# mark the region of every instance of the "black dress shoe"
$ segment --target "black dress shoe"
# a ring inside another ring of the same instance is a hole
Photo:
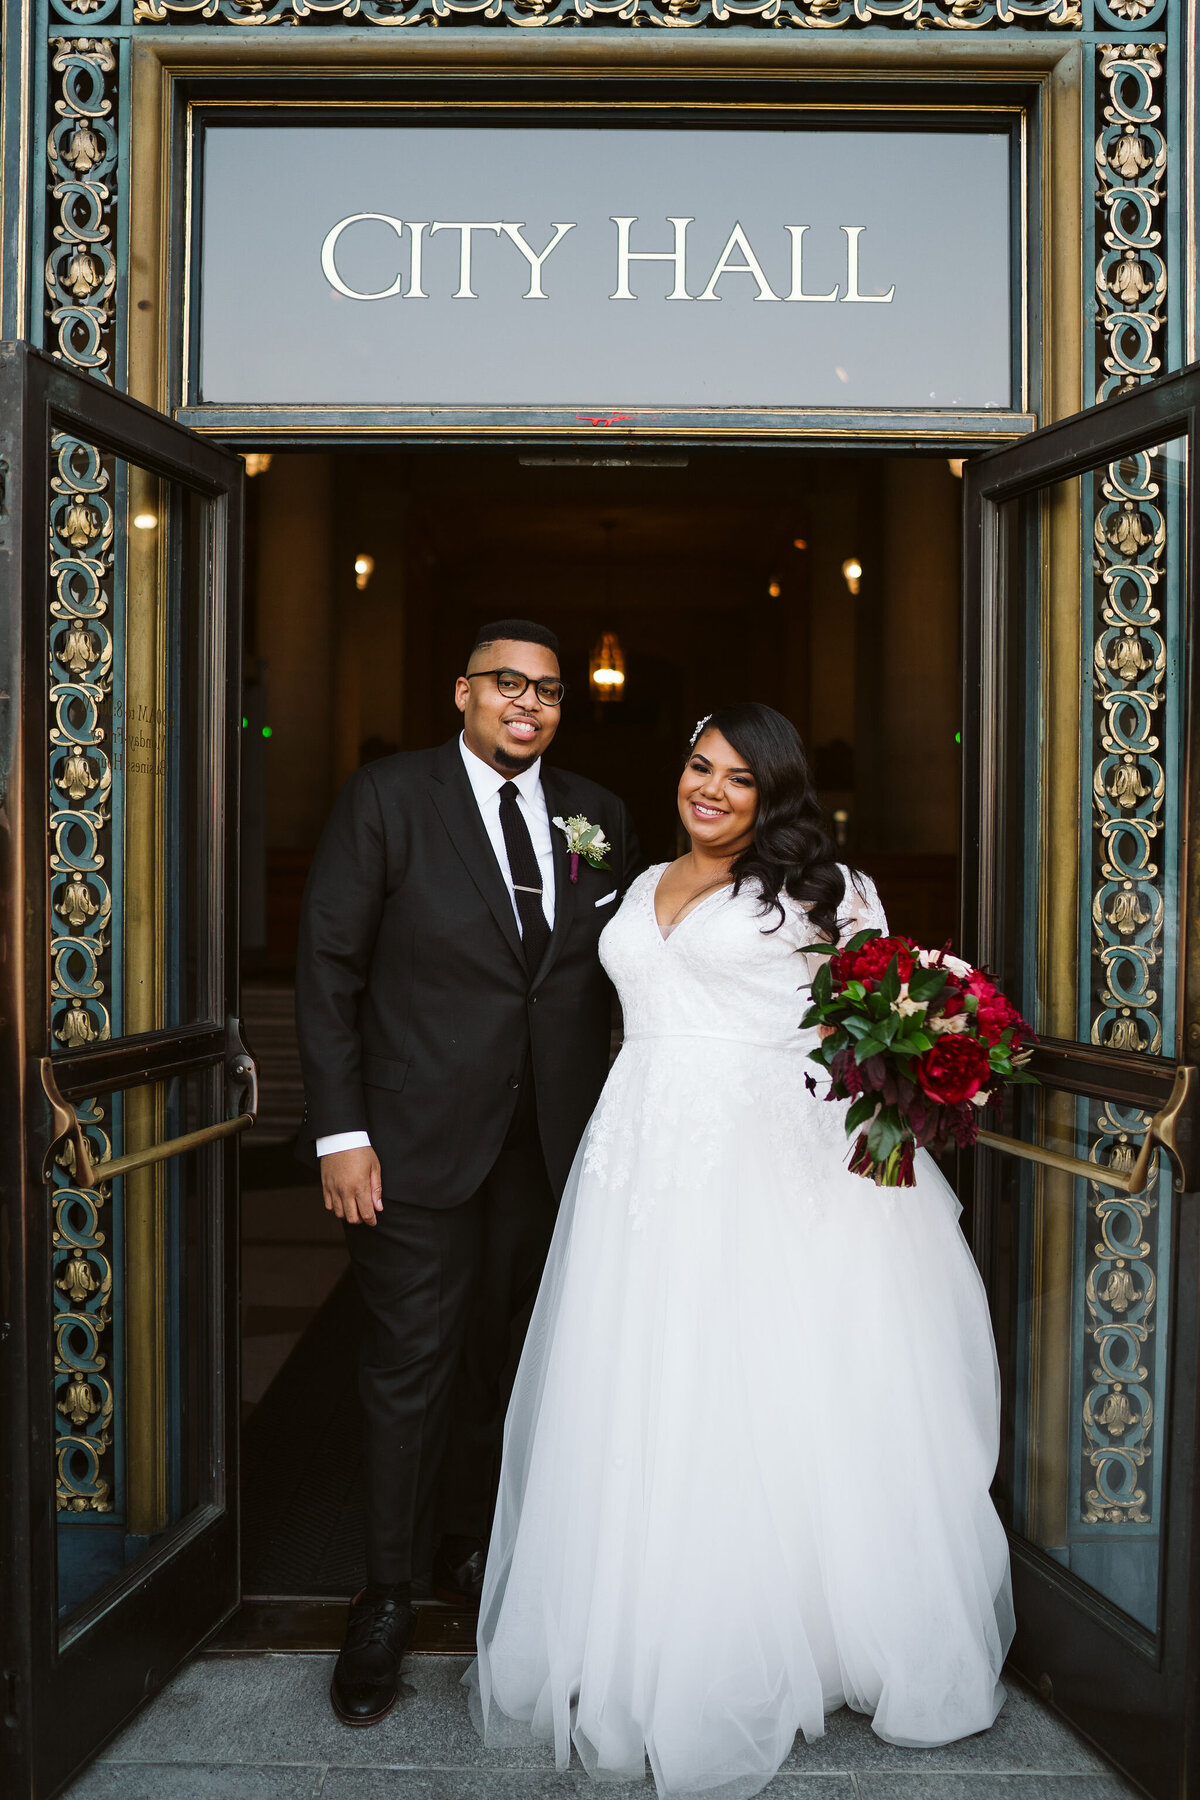
[[[477,1611],[481,1599],[486,1561],[486,1544],[477,1539],[449,1537],[443,1540],[434,1558],[433,1571],[433,1591],[436,1597],[446,1603]]]
[[[417,1615],[407,1600],[391,1596],[369,1599],[365,1589],[352,1602],[345,1639],[333,1673],[330,1695],[334,1713],[346,1725],[367,1727],[383,1719],[392,1709],[398,1697],[400,1663],[412,1639]]]

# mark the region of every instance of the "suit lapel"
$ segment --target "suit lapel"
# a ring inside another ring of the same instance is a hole
[[[468,779],[457,740],[444,745],[435,770],[431,792],[450,839],[514,953],[523,968],[525,963],[521,939],[510,897],[485,828]]]
[[[541,981],[555,962],[573,919],[578,886],[570,881],[570,868],[565,835],[552,821],[556,815],[566,817],[571,810],[567,794],[567,785],[558,772],[542,766],[542,786],[550,822],[555,878],[555,901],[554,922],[550,939],[539,967],[534,976],[532,986]]]

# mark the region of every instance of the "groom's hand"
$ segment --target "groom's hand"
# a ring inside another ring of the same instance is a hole
[[[324,1206],[348,1224],[376,1225],[376,1214],[382,1210],[380,1163],[374,1150],[366,1147],[343,1150],[324,1156],[319,1160]]]

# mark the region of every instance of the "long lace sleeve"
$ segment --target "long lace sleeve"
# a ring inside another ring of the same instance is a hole
[[[868,929],[877,929],[886,935],[888,929],[886,916],[874,884],[867,876],[846,870],[846,893],[838,913],[839,944],[843,945],[858,932]]]

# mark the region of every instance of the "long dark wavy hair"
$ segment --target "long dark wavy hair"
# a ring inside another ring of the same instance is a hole
[[[836,941],[838,909],[847,889],[830,824],[819,802],[802,741],[792,722],[772,708],[757,702],[738,702],[721,707],[705,720],[701,733],[713,729],[725,737],[755,778],[758,802],[753,841],[731,864],[735,895],[746,881],[756,882],[761,893],[763,914],[778,910],[778,921],[767,929],[777,930],[787,917],[780,898],[782,892],[806,906],[814,926],[827,942]]]

